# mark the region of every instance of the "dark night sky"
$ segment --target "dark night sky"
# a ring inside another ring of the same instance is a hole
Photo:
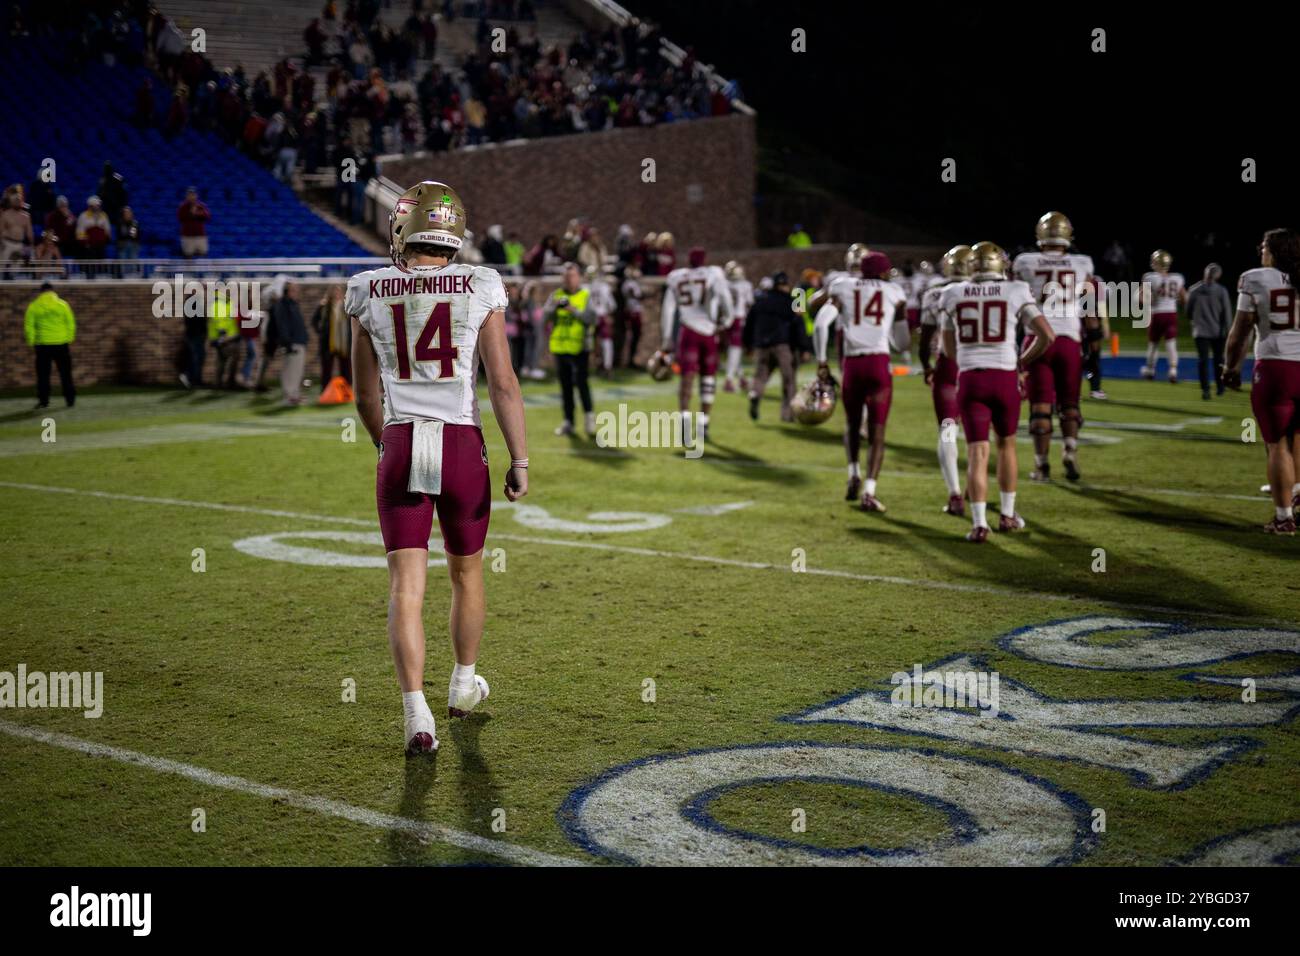
[[[1242,5],[1232,19],[1204,19],[1190,6],[1007,5],[971,4],[950,10],[938,4],[771,3],[736,0],[630,0],[629,10],[662,23],[666,35],[741,82],[747,101],[759,111],[760,139],[767,145],[785,141],[830,156],[851,172],[835,191],[863,206],[965,241],[987,236],[1008,245],[1031,240],[1033,221],[1049,207],[1068,212],[1085,251],[1099,253],[1104,240],[1116,235],[1129,239],[1145,258],[1148,245],[1190,250],[1195,235],[1213,231],[1248,250],[1265,227],[1297,222],[1295,139],[1300,122],[1298,15]],[[1241,161],[1248,156],[1258,160],[1258,183],[1241,183]],[[957,183],[940,182],[941,159],[957,159]],[[1092,28],[1106,28],[1108,52],[1090,52]],[[791,30],[806,29],[808,53],[791,52]]]

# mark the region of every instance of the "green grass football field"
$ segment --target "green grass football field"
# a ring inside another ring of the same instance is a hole
[[[532,490],[520,507],[508,508],[499,490],[504,447],[485,404],[484,428],[496,491],[487,548],[488,621],[479,666],[493,693],[466,721],[438,720],[441,747],[433,760],[404,760],[400,700],[385,637],[386,583],[373,499],[375,453],[363,432],[345,442],[351,407],[287,410],[252,396],[108,389],[83,395],[75,409],[32,413],[28,395],[0,400],[0,511],[2,520],[0,672],[102,672],[102,716],[63,707],[0,708],[0,865],[935,862],[1112,865],[1293,861],[1300,843],[1298,540],[1265,536],[1264,448],[1241,441],[1247,394],[1202,402],[1196,385],[1107,380],[1110,402],[1086,402],[1081,483],[1030,484],[1031,451],[1022,434],[1019,506],[1029,528],[976,547],[962,541],[969,522],[943,515],[931,403],[919,376],[897,381],[879,493],[889,513],[869,516],[843,501],[842,413],[816,429],[781,424],[773,388],[755,425],[740,395],[720,394],[703,458],[664,448],[607,449],[551,435],[560,415],[553,384],[527,384]],[[890,674],[943,663],[1000,677],[1000,714],[891,706]],[[431,566],[427,603],[427,693],[437,715],[450,669],[445,570]],[[597,410],[675,408],[675,386],[636,376],[596,385]]]

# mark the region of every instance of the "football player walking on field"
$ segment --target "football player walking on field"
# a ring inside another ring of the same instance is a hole
[[[1255,360],[1251,396],[1252,411],[1266,445],[1269,488],[1275,507],[1275,518],[1263,527],[1268,534],[1295,535],[1295,514],[1300,505],[1300,388],[1300,303],[1294,283],[1300,272],[1300,232],[1286,228],[1267,231],[1259,248],[1262,267],[1241,274],[1236,315],[1226,345],[1224,384],[1239,389],[1245,350],[1252,330],[1256,331]]]
[[[892,399],[893,377],[890,362],[890,347],[906,354],[911,342],[907,322],[907,292],[888,280],[890,261],[883,253],[869,253],[861,259],[859,276],[841,275],[830,284],[828,302],[817,311],[814,329],[814,348],[818,363],[818,378],[830,379],[827,356],[830,327],[835,324],[841,331],[842,391],[846,416],[845,447],[848,463],[848,483],[845,500],[854,500],[862,488],[860,504],[864,511],[884,512],[886,508],[875,496],[877,482],[883,461],[885,429]],[[869,448],[865,486],[859,473],[860,428],[865,408]]]
[[[956,433],[960,415],[957,399],[958,370],[954,357],[939,348],[937,358],[932,359],[939,323],[939,314],[943,291],[948,285],[969,280],[974,256],[969,246],[958,245],[948,251],[941,260],[942,282],[929,287],[922,295],[919,350],[925,381],[932,388],[932,398],[938,429],[937,457],[948,494],[944,512],[960,517],[965,515],[965,509],[959,475]],[[942,347],[942,337],[938,336],[938,344]]]
[[[682,416],[682,427],[686,430],[694,381],[698,374],[700,382],[700,411],[698,415],[698,441],[707,440],[710,415],[715,395],[719,347],[719,332],[729,329],[734,317],[731,289],[721,268],[705,264],[705,250],[696,246],[689,251],[689,267],[673,269],[665,281],[661,311],[662,351],[675,355],[681,370],[679,405]],[[674,316],[681,321],[675,347],[673,341]]]
[[[944,352],[956,357],[958,369],[958,403],[967,444],[968,463],[967,490],[971,502],[973,527],[966,539],[978,544],[986,541],[990,530],[986,518],[990,426],[997,435],[998,453],[997,474],[1000,491],[999,531],[1019,531],[1026,523],[1016,511],[1017,463],[1015,444],[1021,401],[1018,378],[1019,371],[1045,355],[1056,337],[1025,282],[1006,280],[1007,258],[1004,250],[989,241],[973,245],[973,278],[945,287],[940,305]],[[1034,337],[1018,360],[1014,324],[1023,324]]]
[[[512,366],[504,319],[507,298],[500,276],[490,268],[451,262],[463,243],[467,214],[456,192],[442,183],[424,181],[403,192],[390,215],[390,254],[395,265],[358,274],[348,282],[345,303],[353,328],[353,361],[357,410],[379,453],[376,481],[376,500],[389,571],[388,638],[402,692],[407,755],[437,750],[435,722],[423,693],[426,645],[422,619],[430,530],[436,512],[451,582],[450,628],[455,660],[448,691],[448,714],[462,718],[489,695],[488,683],[475,672],[485,615],[482,551],[490,516],[490,477],[475,388],[480,357],[488,374],[491,404],[511,458],[503,492],[513,502],[529,490],[524,408]]]
[[[1077,444],[1082,418],[1079,405],[1083,365],[1082,345],[1086,337],[1090,343],[1101,335],[1097,316],[1082,317],[1079,299],[1080,292],[1093,276],[1093,262],[1089,256],[1068,252],[1073,239],[1073,226],[1061,212],[1048,212],[1039,219],[1036,228],[1037,253],[1029,252],[1017,256],[1011,269],[1015,278],[1028,284],[1056,339],[1037,362],[1027,365],[1027,388],[1030,405],[1030,428],[1035,448],[1035,466],[1030,478],[1043,482],[1050,479],[1049,461],[1053,410],[1058,417],[1063,440],[1063,465],[1067,479],[1074,481],[1081,478],[1077,463]]]
[[[1185,305],[1187,297],[1184,276],[1170,272],[1172,257],[1167,251],[1157,249],[1152,255],[1150,262],[1152,271],[1144,274],[1137,296],[1140,312],[1145,312],[1150,320],[1147,330],[1148,343],[1146,363],[1141,370],[1141,376],[1148,381],[1155,378],[1158,343],[1164,341],[1168,359],[1168,378],[1171,384],[1177,384],[1178,353],[1177,348],[1177,310],[1179,305]]]

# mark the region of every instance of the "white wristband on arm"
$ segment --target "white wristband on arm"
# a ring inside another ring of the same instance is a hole
[[[516,468],[527,469],[529,465],[529,458],[523,458],[521,459],[511,459],[511,467]]]

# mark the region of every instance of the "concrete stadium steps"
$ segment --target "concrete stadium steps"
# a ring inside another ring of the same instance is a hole
[[[583,24],[565,10],[559,0],[537,0],[535,6],[537,21],[489,20],[492,26],[514,27],[521,38],[527,38],[534,27],[543,48],[560,44],[567,46],[571,39],[584,29]],[[444,70],[456,70],[464,58],[476,50],[477,17],[458,15],[450,22],[442,17],[440,3],[435,11],[435,20],[439,29],[438,45],[435,60]],[[394,30],[400,29],[410,13],[409,4],[395,2],[391,7],[381,8],[379,20]],[[430,65],[429,61],[418,60],[415,79],[423,75]]]
[[[286,56],[300,57],[306,52],[302,33],[313,18],[321,14],[323,0],[274,0],[270,2],[249,2],[245,0],[163,0],[162,12],[173,19],[187,36],[194,27],[206,30],[207,56],[219,69],[241,63],[250,80],[261,70],[270,71],[276,62]]]

